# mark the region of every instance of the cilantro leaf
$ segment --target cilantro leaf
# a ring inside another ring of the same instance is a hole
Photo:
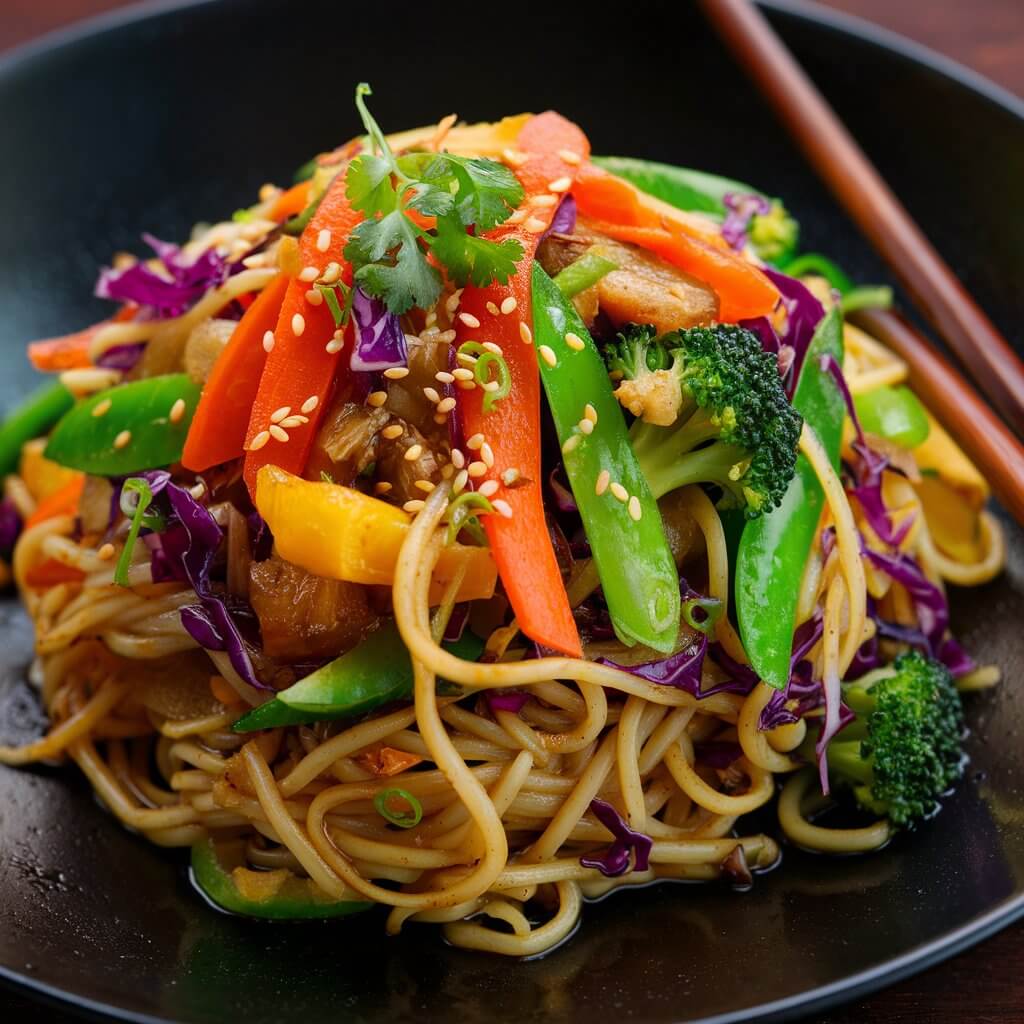
[[[425,309],[431,307],[440,295],[443,282],[440,273],[428,262],[418,246],[403,245],[398,251],[394,265],[370,263],[359,268],[355,274],[356,283],[368,294],[382,299],[390,312],[400,315],[414,306]]]
[[[488,231],[504,221],[523,200],[523,190],[518,180],[508,167],[487,159],[466,159],[458,158],[454,161],[459,169],[459,189],[456,199],[457,209],[463,226],[474,225],[477,232]]]
[[[392,165],[384,158],[364,153],[350,163],[346,173],[346,195],[353,208],[369,215],[379,211],[387,213],[395,209],[398,196],[390,178],[393,172]]]
[[[434,255],[446,268],[451,279],[461,288],[468,283],[482,287],[496,280],[504,285],[516,271],[516,265],[523,255],[523,247],[514,237],[497,242],[467,234],[457,217],[451,216],[437,220],[437,234],[431,246]]]

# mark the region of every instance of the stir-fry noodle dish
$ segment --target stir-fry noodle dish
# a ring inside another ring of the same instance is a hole
[[[371,114],[369,87],[354,94],[362,134],[300,167],[291,186],[263,185],[254,204],[196,227],[180,245],[143,234],[138,254],[116,253],[99,271],[95,294],[113,304],[108,320],[27,346],[30,363],[52,379],[10,414],[0,433],[5,485],[0,517],[1,574],[16,587],[36,629],[31,678],[48,717],[48,732],[28,745],[0,747],[1,763],[74,762],[111,816],[157,846],[189,848],[192,883],[216,908],[261,919],[325,918],[365,913],[389,934],[430,923],[453,945],[510,956],[537,956],[571,935],[588,900],[625,887],[688,879],[746,888],[779,862],[786,844],[830,854],[872,853],[905,829],[925,829],[964,771],[962,694],[998,683],[998,667],[978,663],[954,636],[945,587],[979,585],[1002,571],[1005,545],[985,480],[908,384],[907,364],[855,324],[859,310],[892,302],[889,288],[855,283],[825,255],[800,250],[798,224],[781,200],[713,174],[627,157],[592,156],[585,131],[554,111],[467,125],[452,115],[424,128],[387,135]]]

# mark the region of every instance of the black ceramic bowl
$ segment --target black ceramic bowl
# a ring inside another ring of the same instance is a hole
[[[587,909],[575,939],[540,961],[519,963],[446,948],[433,930],[410,928],[398,939],[385,939],[379,915],[342,924],[262,925],[212,912],[189,888],[181,855],[162,852],[117,827],[71,770],[0,771],[0,976],[70,1005],[138,1020],[296,1022],[417,1020],[423,1022],[729,1021],[773,1019],[862,993],[963,948],[1024,912],[1024,766],[1020,747],[1024,542],[1012,529],[1010,570],[1003,580],[955,598],[955,620],[970,649],[1002,665],[1008,679],[996,692],[970,698],[972,764],[968,777],[940,817],[877,855],[839,861],[787,849],[782,866],[743,895],[718,886],[676,886],[620,894]],[[90,296],[97,265],[144,230],[179,238],[195,219],[220,215],[249,201],[262,181],[286,181],[295,166],[357,131],[351,99],[354,82],[373,82],[375,114],[391,129],[426,123],[453,109],[469,120],[553,105],[586,127],[596,152],[626,153],[712,169],[783,195],[804,226],[806,248],[830,252],[862,281],[886,279],[878,260],[810,173],[760,100],[688,3],[661,10],[635,2],[613,26],[568,4],[525,19],[506,6],[493,18],[453,0],[439,13],[386,11],[378,4],[255,0],[146,8],[116,15],[14,55],[0,64],[0,305],[5,371],[0,378],[0,402],[8,403],[32,382],[21,352],[25,340],[95,321],[103,307]],[[773,7],[772,20],[972,292],[1019,347],[1024,341],[1024,107],[936,57],[844,20]],[[42,723],[22,680],[32,647],[28,621],[11,600],[0,607],[0,739],[27,740]]]

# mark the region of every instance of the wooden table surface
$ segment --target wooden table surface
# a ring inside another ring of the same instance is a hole
[[[1024,1024],[1024,923],[1017,924],[962,955],[871,997],[815,1019],[822,1024]],[[1024,0],[826,0],[824,5],[860,16],[901,33],[961,61],[1019,95],[1024,96]],[[125,5],[126,0],[0,0],[0,51],[88,15]],[[0,992],[0,1008],[22,1012],[5,1017],[9,1020],[28,1019],[39,1010],[18,998]]]

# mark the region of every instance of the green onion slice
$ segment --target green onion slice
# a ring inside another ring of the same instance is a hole
[[[374,798],[374,806],[378,813],[390,823],[402,828],[413,828],[422,820],[423,809],[418,799],[406,790],[396,787],[380,791]],[[401,810],[394,810],[394,803],[404,804],[405,808]]]

